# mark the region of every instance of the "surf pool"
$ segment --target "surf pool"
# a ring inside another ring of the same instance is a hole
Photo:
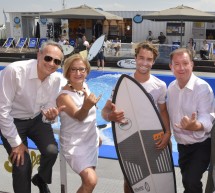
[[[92,70],[88,76],[86,81],[92,93],[93,92],[97,97],[101,94],[103,95],[97,105],[98,106],[97,113],[97,125],[99,126],[100,130],[100,135],[102,139],[103,143],[99,151],[99,156],[102,157],[106,158],[117,159],[116,151],[114,146],[114,142],[112,132],[111,123],[104,120],[101,115],[101,111],[104,106],[106,102],[110,97],[112,90],[114,87],[118,79],[123,73],[130,74],[132,73],[125,72],[121,72],[103,71]],[[177,161],[178,161],[177,145],[174,139],[174,137],[172,137],[173,151],[173,155],[174,165],[178,165]],[[166,82],[167,86],[174,78],[172,75],[154,74],[157,77]],[[210,77],[201,77],[209,83],[214,91],[215,93],[215,79]],[[58,130],[60,127],[60,121],[52,125],[55,130]],[[1,70],[5,67],[4,66],[0,66],[0,70]],[[58,70],[59,73],[62,73],[62,70]],[[56,138],[58,142],[58,135],[56,135]]]

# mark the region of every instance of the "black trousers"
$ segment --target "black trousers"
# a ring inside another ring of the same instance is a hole
[[[200,50],[200,56],[202,59],[206,59],[204,56],[205,54],[207,57],[209,52],[205,50]]]
[[[179,166],[181,170],[182,177],[182,181],[184,188],[184,193],[203,193],[201,180],[204,172],[206,171],[209,165],[210,159],[211,143],[211,139],[209,138],[204,141],[200,143],[196,143],[191,145],[184,145],[178,144],[179,160]]]
[[[50,124],[44,123],[42,121],[42,116],[41,114],[33,119],[26,120],[22,120],[14,119],[14,122],[17,128],[19,135],[21,138],[23,143],[28,147],[27,138],[30,138],[36,145],[41,154],[40,162],[40,166],[38,170],[38,173],[45,183],[51,183],[52,175],[52,168],[57,158],[58,152],[58,148],[57,143],[55,140],[53,131]],[[17,167],[14,163],[13,166],[12,174],[13,180],[13,188],[15,193],[31,193],[31,184],[32,166],[29,154],[25,153],[24,163],[25,164]],[[9,155],[10,155],[12,149],[6,138],[4,138],[1,133],[2,142]]]
[[[208,175],[207,183],[205,191],[205,193],[213,193],[215,190],[215,148],[214,150],[215,146],[215,124],[213,124],[213,127],[211,131],[211,154],[210,165]]]

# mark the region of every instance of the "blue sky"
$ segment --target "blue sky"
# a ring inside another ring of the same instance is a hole
[[[80,5],[85,4],[92,7],[99,8],[97,7],[103,8],[104,11],[130,10],[141,11],[158,11],[183,4],[184,5],[189,6],[202,11],[210,11],[215,12],[215,0],[120,0],[122,1],[116,0],[108,0],[104,1],[98,0],[64,0],[66,9],[67,8],[75,7]],[[31,12],[36,11],[34,12],[43,11],[56,11],[62,9],[62,4],[63,0],[1,0],[0,15],[0,24],[4,24],[3,8],[7,12],[22,12],[26,11]]]

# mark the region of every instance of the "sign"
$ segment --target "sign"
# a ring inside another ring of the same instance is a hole
[[[47,21],[47,18],[40,18],[40,20],[41,24],[46,25]]]
[[[144,18],[140,15],[138,14],[133,17],[133,21],[136,23],[142,23],[143,19]]]
[[[185,23],[167,23],[166,31],[166,35],[171,36],[184,36],[185,32]]]
[[[17,24],[21,23],[20,22],[20,18],[19,17],[15,17],[14,19],[14,23]]]

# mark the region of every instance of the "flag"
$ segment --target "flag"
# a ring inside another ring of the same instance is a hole
[[[3,8],[3,12],[5,24],[7,21],[7,17],[5,12]]]

